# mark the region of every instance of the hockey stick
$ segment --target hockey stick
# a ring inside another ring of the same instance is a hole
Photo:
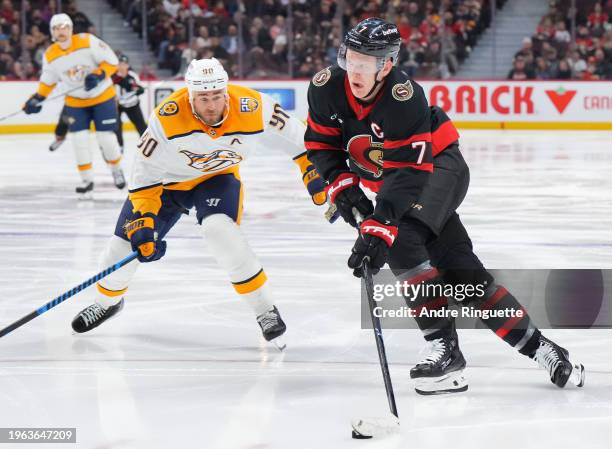
[[[41,315],[51,309],[95,283],[134,260],[138,257],[138,252],[133,252],[123,259],[68,291],[59,296],[8,326],[0,330],[0,337],[2,337],[27,323],[38,316]]]
[[[392,415],[385,417],[355,419],[351,422],[352,426],[352,437],[356,439],[367,439],[376,436],[383,436],[399,432],[399,418],[389,370],[383,338],[380,320],[374,313],[375,304],[374,299],[374,291],[373,278],[369,262],[369,258],[365,257],[362,264],[363,277],[376,344],[383,378],[390,411]]]
[[[82,88],[82,86],[78,86],[78,87],[73,88],[54,96],[45,99],[38,104],[41,105],[47,102],[55,100],[64,96],[70,93]],[[0,122],[19,114],[23,112],[23,108],[2,117],[0,117]]]

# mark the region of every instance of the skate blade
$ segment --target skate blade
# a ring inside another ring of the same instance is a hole
[[[415,392],[422,395],[432,395],[454,393],[464,392],[468,390],[468,384],[463,374],[463,371],[456,371],[440,377],[432,378],[428,378],[424,377],[415,379]]]
[[[88,193],[78,194],[77,192],[77,197],[79,201],[92,201],[93,199],[93,193],[91,192],[86,192]]]
[[[583,387],[585,380],[585,367],[581,364],[574,364],[572,370],[570,377],[570,382],[577,387]]]
[[[283,337],[281,336],[279,336],[271,341],[278,350],[282,352],[283,351],[286,349],[286,343]]]

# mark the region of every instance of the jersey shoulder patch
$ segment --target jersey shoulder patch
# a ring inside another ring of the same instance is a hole
[[[391,91],[393,98],[398,101],[408,101],[413,97],[414,93],[414,88],[410,80],[405,81],[407,82],[401,83],[397,83],[392,86]]]
[[[161,116],[168,116],[177,114],[179,110],[179,107],[176,101],[170,100],[165,102],[160,106],[158,110],[158,114]]]
[[[330,68],[331,67],[328,67],[324,69],[315,74],[312,79],[312,84],[317,87],[320,87],[326,84],[331,78],[332,74]]]
[[[182,135],[186,135],[190,133],[194,130],[201,129],[201,124],[193,115],[188,98],[188,93],[185,87],[174,92],[160,103],[155,109],[155,114],[158,118],[165,135],[168,140]]]

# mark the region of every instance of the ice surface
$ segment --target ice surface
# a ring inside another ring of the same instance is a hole
[[[247,190],[243,228],[266,270],[280,310],[288,325],[287,350],[283,354],[262,340],[252,313],[234,294],[229,283],[207,252],[193,216],[185,217],[169,234],[167,256],[159,262],[142,266],[132,284],[123,314],[87,335],[73,335],[69,324],[75,314],[91,302],[93,291],[87,290],[0,340],[0,427],[77,427],[78,444],[52,446],[89,449],[160,448],[260,449],[353,448],[608,448],[612,425],[612,330],[547,331],[588,368],[585,389],[557,389],[535,363],[519,355],[486,330],[460,331],[470,387],[466,394],[425,398],[414,393],[408,370],[418,360],[423,338],[415,331],[388,330],[384,333],[402,426],[402,435],[388,440],[355,441],[350,439],[350,418],[386,414],[387,405],[371,330],[360,330],[359,284],[345,265],[355,233],[343,222],[330,226],[307,197],[295,165],[283,153],[261,152],[245,165],[241,174]],[[462,131],[462,150],[471,168],[471,189],[459,212],[484,263],[491,268],[612,268],[612,132]],[[98,255],[112,232],[125,193],[117,191],[97,151],[95,202],[78,202],[73,191],[78,181],[70,142],[53,154],[47,151],[52,135],[3,135],[0,139],[0,326],[5,326],[97,272]],[[136,142],[135,133],[127,133],[127,162]],[[38,448],[39,444],[19,444],[16,448]]]

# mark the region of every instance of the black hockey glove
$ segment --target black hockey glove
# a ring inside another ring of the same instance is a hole
[[[46,98],[37,93],[31,96],[24,105],[22,109],[27,114],[33,114],[41,112],[42,106],[41,104]]]
[[[362,266],[363,261],[367,256],[373,274],[377,273],[387,261],[389,250],[396,238],[398,233],[398,228],[389,221],[375,215],[373,215],[362,222],[360,226],[360,234],[353,247],[351,255],[348,260],[348,266],[353,269],[354,276],[359,277],[363,277]]]
[[[84,82],[84,87],[85,91],[89,91],[94,89],[105,77],[106,76],[104,72],[100,70],[99,74],[98,72],[94,72],[90,73],[85,77]]]
[[[366,217],[372,214],[374,210],[373,205],[359,186],[359,177],[353,173],[347,172],[342,172],[331,180],[325,190],[332,204],[336,205],[338,211],[344,220],[352,226],[357,228],[357,223],[356,214]]]

